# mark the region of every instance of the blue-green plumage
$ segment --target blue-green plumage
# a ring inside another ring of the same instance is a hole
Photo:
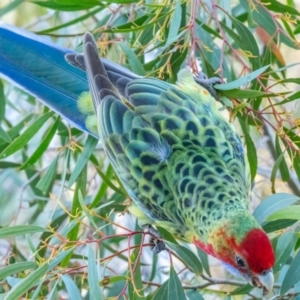
[[[186,70],[179,74],[180,81],[177,86],[151,78],[126,78],[126,85],[120,89],[110,81],[104,66],[99,58],[97,48],[91,35],[86,34],[84,44],[84,67],[87,73],[98,124],[98,132],[110,161],[128,193],[134,202],[149,219],[152,223],[168,228],[173,234],[186,239],[195,235],[205,239],[212,223],[222,217],[222,210],[226,215],[226,209],[245,210],[248,206],[249,180],[244,153],[240,139],[230,125],[221,115],[217,108],[214,100],[207,91],[195,83],[191,74]],[[69,57],[72,61],[72,53]]]

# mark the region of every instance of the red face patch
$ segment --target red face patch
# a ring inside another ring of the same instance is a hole
[[[273,249],[270,241],[266,233],[261,229],[255,228],[250,231],[243,240],[241,244],[237,248],[238,251],[246,260],[250,270],[255,273],[258,274],[273,267],[275,261],[275,257]]]

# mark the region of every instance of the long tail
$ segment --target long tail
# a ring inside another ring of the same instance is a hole
[[[81,55],[71,50],[55,44],[42,37],[18,28],[0,22],[0,76],[36,97],[47,106],[67,120],[71,125],[90,134],[95,135],[87,128],[85,123],[86,117],[77,107],[77,102],[82,93],[88,91],[89,87],[86,76],[84,64],[82,65],[75,60],[80,60]],[[123,89],[123,78],[136,78],[138,76],[126,69],[106,60],[103,60],[105,67],[110,74],[109,76],[113,82],[120,82],[120,89]]]

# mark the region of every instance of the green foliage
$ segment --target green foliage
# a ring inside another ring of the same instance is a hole
[[[0,17],[5,19],[9,12],[15,17],[17,25],[50,37],[57,43],[81,51],[81,35],[88,30],[93,32],[97,39],[101,54],[141,75],[156,77],[174,83],[180,68],[188,64],[197,74],[197,61],[201,61],[201,67],[208,76],[218,76],[228,82],[216,87],[232,121],[239,128],[247,151],[252,179],[265,182],[263,186],[255,187],[253,195],[266,197],[254,211],[254,215],[266,231],[270,233],[276,254],[274,299],[300,297],[300,236],[299,232],[300,206],[300,169],[299,104],[300,92],[294,88],[300,84],[298,56],[299,52],[300,14],[293,1],[232,1],[231,8],[227,4],[231,1],[171,1],[159,2],[153,1],[115,0],[103,2],[96,0],[52,0],[6,1],[0,5]],[[261,298],[261,292],[244,282],[228,277],[211,277],[210,260],[204,252],[198,251],[186,244],[179,244],[162,229],[161,234],[168,242],[168,251],[155,257],[149,249],[149,233],[143,232],[126,212],[129,200],[120,182],[107,162],[101,146],[95,138],[87,136],[75,129],[69,129],[65,122],[21,91],[0,80],[0,206],[1,224],[0,234],[2,253],[0,276],[0,299],[59,299],[60,295],[68,294],[70,299],[205,299],[210,296],[222,299],[241,297]],[[297,75],[288,75],[298,67]]]

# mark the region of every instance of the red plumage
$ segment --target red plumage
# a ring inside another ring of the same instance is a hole
[[[246,260],[251,271],[257,274],[261,273],[265,270],[271,269],[273,266],[275,261],[275,257],[273,249],[270,241],[267,235],[262,229],[254,228],[249,232],[238,247],[238,249],[243,256]]]

